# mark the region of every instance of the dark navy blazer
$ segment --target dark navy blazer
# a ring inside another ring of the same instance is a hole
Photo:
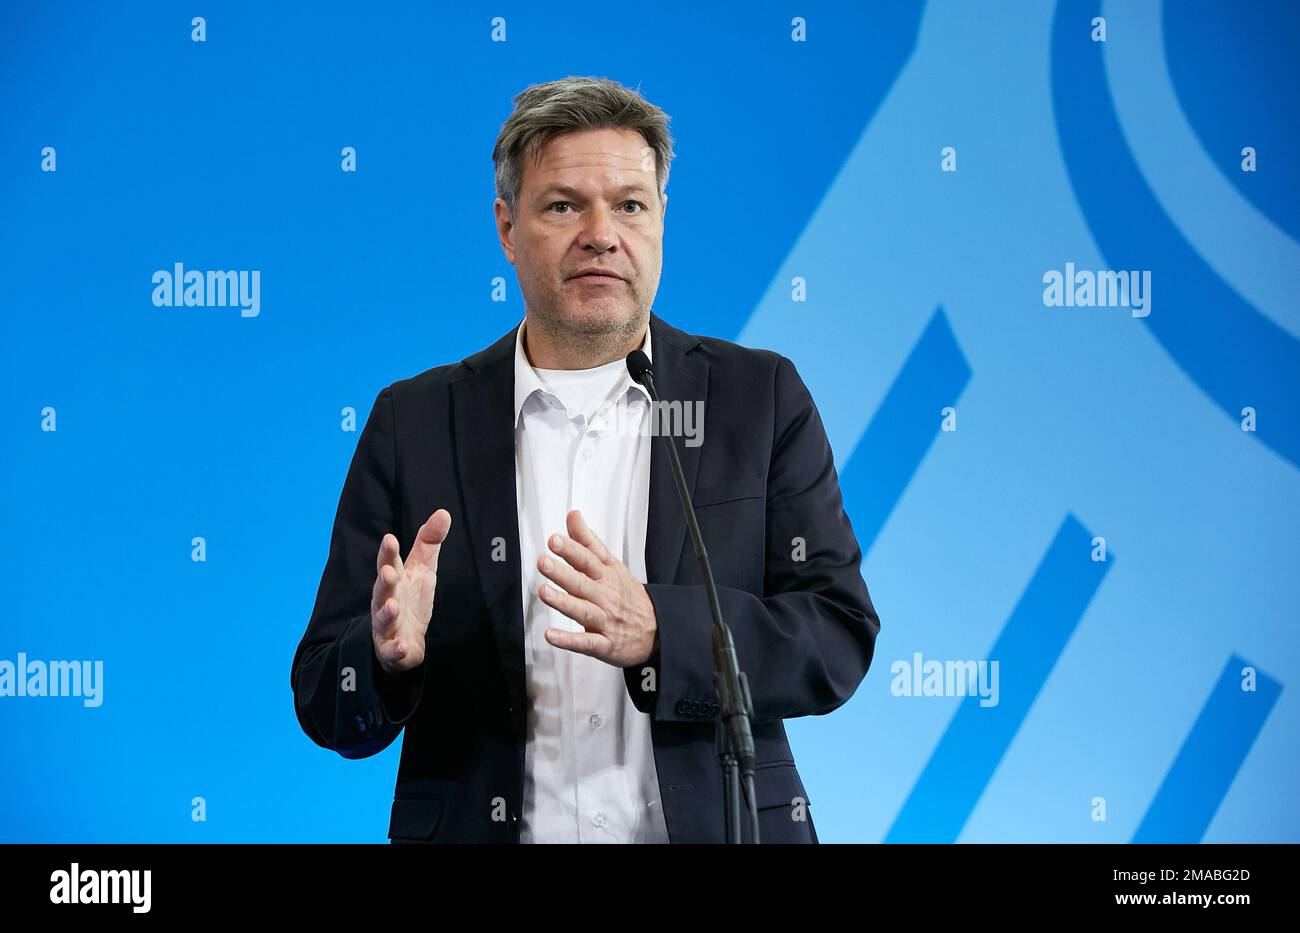
[[[310,621],[293,659],[291,677],[298,720],[311,740],[348,758],[371,757],[405,732],[388,835],[392,841],[518,842],[527,708],[515,476],[513,381],[515,329],[465,360],[395,382],[379,393],[358,441],[339,500],[329,550]],[[650,314],[655,383],[661,401],[705,402],[702,445],[675,438],[717,584],[720,604],[753,694],[757,802],[762,842],[817,842],[809,800],[787,741],[783,719],[831,712],[849,700],[868,670],[880,624],[860,571],[862,556],[842,502],[831,449],[814,402],[792,363],[777,353],[684,333]],[[641,664],[624,673],[635,706],[649,714],[664,816],[671,842],[720,842],[724,840],[723,787],[715,746],[718,699],[713,683],[710,613],[661,437],[652,441],[646,550],[647,590],[656,612],[661,642],[649,677]],[[397,676],[385,673],[374,656],[369,609],[380,540],[387,531],[397,535],[404,559],[420,526],[439,507],[450,510],[453,525],[440,553],[437,588],[423,665]]]

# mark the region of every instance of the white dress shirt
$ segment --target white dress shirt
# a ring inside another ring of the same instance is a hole
[[[528,712],[520,842],[548,843],[629,842],[667,842],[648,716],[635,708],[628,694],[622,670],[596,659],[550,645],[542,634],[548,626],[580,632],[582,626],[542,602],[536,591],[546,579],[536,567],[552,533],[567,534],[566,513],[576,508],[608,548],[642,582],[647,581],[644,559],[652,436],[641,428],[649,408],[649,394],[631,378],[622,359],[587,370],[545,370],[532,367],[523,349],[524,323],[517,330],[514,372],[516,480],[520,542]],[[650,356],[649,328],[641,350]]]

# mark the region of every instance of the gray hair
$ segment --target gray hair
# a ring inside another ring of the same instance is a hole
[[[515,218],[525,160],[536,160],[543,146],[553,138],[566,133],[611,128],[625,128],[639,131],[655,155],[657,192],[662,197],[666,189],[673,152],[673,139],[667,128],[670,117],[661,109],[645,100],[638,92],[607,78],[571,76],[555,81],[532,85],[514,97],[515,109],[502,127],[493,151],[496,193],[508,206],[511,217]]]

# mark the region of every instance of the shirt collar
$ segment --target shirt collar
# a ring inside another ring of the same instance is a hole
[[[514,423],[518,426],[520,413],[525,402],[536,392],[550,394],[540,380],[529,361],[523,348],[523,341],[526,319],[516,329],[514,365]],[[650,396],[644,386],[632,379],[630,372],[625,372],[618,388],[617,397],[621,398],[629,389],[640,391],[649,402]],[[640,348],[652,362],[650,329],[647,325],[645,338]]]

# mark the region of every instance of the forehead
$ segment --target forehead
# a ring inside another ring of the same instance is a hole
[[[562,134],[548,141],[539,152],[536,161],[525,165],[523,183],[525,187],[533,187],[561,179],[572,182],[581,182],[585,177],[595,181],[616,180],[620,183],[642,181],[653,190],[655,173],[655,153],[638,131],[629,129],[599,129]]]

